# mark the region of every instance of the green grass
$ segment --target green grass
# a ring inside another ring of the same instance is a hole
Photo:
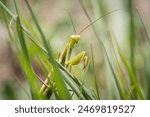
[[[67,33],[70,34],[70,29],[75,29],[78,25],[77,19],[71,18],[70,23],[68,19],[66,22],[63,18],[58,21],[54,27],[49,27],[51,31],[51,34],[46,33],[45,28],[40,19],[34,10],[34,4],[31,4],[28,0],[24,0],[25,7],[28,11],[30,18],[26,18],[21,10],[20,3],[15,0],[9,5],[1,0],[0,3],[0,11],[1,9],[0,19],[3,23],[8,35],[8,41],[12,50],[16,57],[22,72],[27,83],[26,87],[28,87],[30,95],[29,99],[50,99],[67,100],[76,99],[89,100],[112,99],[119,99],[123,100],[128,99],[150,99],[149,76],[150,78],[149,69],[149,33],[145,25],[144,21],[140,12],[133,7],[131,2],[129,1],[124,2],[124,8],[119,8],[112,10],[108,10],[109,8],[107,4],[103,7],[104,1],[100,5],[98,0],[92,2],[88,2],[85,0],[80,0],[75,4],[80,4],[79,7],[80,12],[89,23],[93,22],[94,16],[102,16],[99,20],[86,29],[81,35],[81,40],[73,49],[73,55],[83,50],[88,53],[88,64],[85,70],[82,70],[82,64],[74,66],[71,72],[57,61],[58,53],[62,51],[65,45],[64,43],[60,50],[57,50],[57,45],[52,44],[55,42],[67,42]],[[126,11],[129,19],[128,26],[128,33],[127,31],[124,43],[128,46],[124,46],[119,43],[117,35],[110,27],[109,20],[110,16],[117,15],[121,11]],[[92,34],[92,42],[88,43],[84,40],[88,31]],[[43,78],[38,77],[33,61],[37,63]],[[146,42],[142,42],[143,38],[140,34],[140,28],[144,28],[144,32],[146,36]],[[94,45],[90,43],[94,42],[98,44],[96,51]],[[45,90],[39,93],[42,84]],[[48,80],[45,87],[43,81],[47,78]],[[14,95],[11,89],[13,99],[15,99],[16,92]],[[8,92],[7,90],[3,90],[4,94]],[[102,24],[104,26],[102,30],[100,26]],[[96,56],[104,61],[102,62],[100,61]],[[58,37],[65,40],[59,40]],[[75,20],[76,24],[72,24]],[[25,83],[20,81],[22,85]],[[47,75],[52,72],[50,76]],[[101,62],[101,66],[99,66],[100,62]],[[90,44],[91,48],[89,50]],[[75,17],[71,14],[71,16]]]

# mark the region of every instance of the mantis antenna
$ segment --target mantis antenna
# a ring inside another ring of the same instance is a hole
[[[112,11],[111,11],[102,16],[95,20],[91,23],[89,24],[83,29],[78,33],[79,35],[85,30],[93,24],[97,22],[99,20],[105,17],[106,16],[107,16],[112,13],[118,11],[122,9],[117,9]]]
[[[76,35],[76,31],[75,26],[73,22],[73,20],[71,14],[67,11],[68,14],[71,21],[71,25],[72,24],[75,35]]]

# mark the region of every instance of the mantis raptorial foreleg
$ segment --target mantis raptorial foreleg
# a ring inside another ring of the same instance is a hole
[[[71,71],[71,67],[74,65],[76,65],[82,62],[83,62],[84,66],[85,69],[87,62],[87,56],[85,51],[84,51],[80,53],[76,56],[71,59],[70,60],[71,56],[72,50],[73,49],[75,44],[78,43],[79,39],[80,41],[80,35],[72,35],[70,38],[70,39],[66,45],[65,48],[60,56],[59,61],[60,65],[61,64],[67,68]]]
[[[65,63],[69,60],[71,56],[72,50],[73,49],[75,44],[77,44],[80,39],[80,35],[71,35],[69,40],[66,45],[62,53],[63,54],[60,54],[59,60],[58,60],[60,64],[63,64],[61,65],[65,66]]]
[[[87,58],[88,58],[85,51],[83,51],[77,55],[70,60],[65,63],[67,64],[65,64],[67,68],[71,71],[71,67],[74,65],[76,65],[82,62],[83,62],[84,67],[82,68],[86,68],[87,62]]]

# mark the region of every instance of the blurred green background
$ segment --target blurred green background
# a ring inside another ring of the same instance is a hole
[[[109,57],[114,70],[121,83],[124,88],[124,92],[126,95],[126,99],[139,99],[130,94],[134,89],[131,84],[130,78],[130,74],[118,51],[117,46],[112,44],[116,38],[116,40],[121,49],[123,55],[129,66],[132,70],[132,72],[135,76],[144,96],[144,99],[150,99],[150,65],[149,61],[150,57],[150,44],[148,36],[149,36],[150,22],[149,24],[150,14],[150,1],[148,0],[82,0],[86,7],[85,7],[90,16],[93,21],[98,18],[106,14],[111,11],[121,9],[117,11],[112,13],[100,20],[95,23],[94,25],[98,34],[98,35],[103,42]],[[62,51],[69,38],[74,32],[70,19],[66,11],[67,10],[71,15],[77,32],[79,32],[84,28],[90,23],[82,7],[80,2],[77,0],[31,0],[29,1],[41,27],[47,39],[51,45],[56,61],[58,58],[58,56]],[[119,95],[118,93],[116,84],[106,56],[102,46],[100,45],[94,32],[91,26],[84,31],[81,35],[81,39],[78,44],[74,47],[72,57],[82,51],[86,51],[88,56],[89,61],[89,65],[86,72],[82,69],[82,64],[74,67],[72,73],[74,75],[81,80],[85,77],[85,84],[91,92],[95,90],[94,77],[96,76],[98,87],[100,93],[101,99],[119,99]],[[0,99],[30,99],[30,93],[28,83],[21,69],[19,61],[17,57],[18,56],[17,51],[18,47],[16,47],[15,43],[9,39],[8,34],[6,30],[6,26],[4,24],[2,14],[0,20]],[[25,4],[24,0],[16,0],[19,8],[19,12],[21,15],[21,19],[24,24],[32,33],[36,37],[40,36],[36,29],[27,7]],[[43,70],[41,67],[39,58],[40,59],[37,55],[37,48],[33,45],[31,41],[27,41],[27,45],[33,68],[34,68],[35,72],[39,77],[44,79]],[[13,1],[9,0],[2,0],[8,8],[15,14],[15,10]],[[92,67],[92,63],[91,61],[92,57],[91,52],[91,45],[93,52],[95,73]],[[10,21],[10,27],[11,25],[11,19]]]

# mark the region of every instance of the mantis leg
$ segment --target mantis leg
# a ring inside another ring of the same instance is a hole
[[[48,85],[49,86],[49,81],[52,76],[52,73],[53,73],[53,68],[52,71],[48,74],[48,77],[46,77],[46,79],[45,79],[44,84],[41,87],[39,93],[42,94],[49,88],[46,85]],[[45,84],[46,84],[46,85]]]
[[[60,56],[58,60],[60,64],[63,64],[61,65],[65,66],[65,62],[69,60],[71,55],[72,50],[69,44],[67,44],[67,45],[63,51],[62,54],[58,55]]]
[[[73,58],[67,62],[66,61],[66,65],[71,72],[71,67],[74,65],[76,65],[82,62],[83,62],[84,67],[82,68],[86,68],[87,62],[87,58],[88,58],[85,51],[83,51],[77,55]]]

